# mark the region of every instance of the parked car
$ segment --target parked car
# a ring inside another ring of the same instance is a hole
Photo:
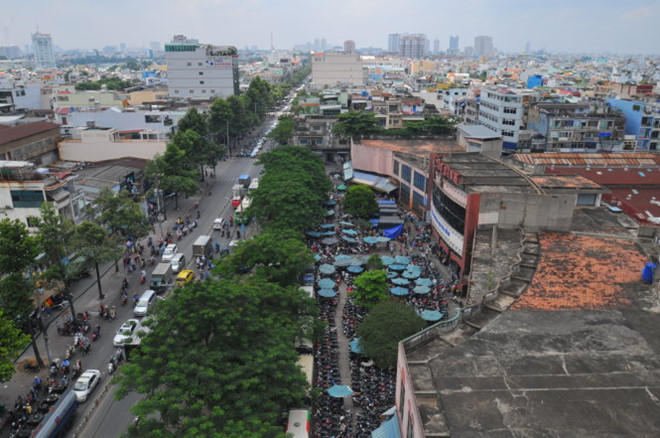
[[[185,259],[185,255],[182,253],[178,253],[172,258],[170,262],[172,267],[172,271],[176,273],[180,271],[185,265],[186,261]]]
[[[194,279],[194,271],[192,270],[185,270],[180,272],[175,281],[176,285],[181,287],[190,282]]]
[[[118,329],[115,336],[113,340],[113,345],[116,347],[120,347],[124,345],[129,338],[134,340],[137,333],[140,325],[139,320],[135,319],[129,319]]]
[[[95,369],[91,369],[85,371],[77,380],[74,386],[73,390],[76,396],[77,401],[81,403],[86,401],[91,393],[98,385],[101,379],[101,372]]]
[[[162,256],[162,260],[165,261],[171,261],[172,258],[179,252],[178,250],[178,246],[175,244],[169,244],[171,245],[167,245]]]

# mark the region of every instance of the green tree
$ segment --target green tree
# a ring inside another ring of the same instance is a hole
[[[204,139],[208,134],[208,122],[206,116],[195,108],[190,108],[182,118],[178,122],[177,126],[179,132],[184,132],[188,130],[191,130],[195,132]]]
[[[343,138],[360,138],[374,134],[380,133],[382,130],[380,123],[373,113],[368,113],[356,111],[348,111],[348,112],[341,114],[337,117],[337,121],[333,126],[333,132]]]
[[[348,213],[355,216],[363,218],[367,218],[378,212],[378,204],[376,200],[375,195],[372,189],[366,186],[360,185],[354,185],[349,187],[344,198],[343,203],[344,210]]]
[[[104,296],[102,289],[99,264],[108,261],[117,260],[122,254],[122,244],[115,234],[109,235],[106,229],[101,226],[91,222],[85,221],[76,227],[73,242],[78,249],[78,254],[84,258],[88,264],[94,266],[96,274],[99,298],[103,300]]]
[[[0,382],[7,382],[15,373],[15,366],[14,362],[20,355],[23,349],[30,343],[30,337],[22,333],[9,318],[5,317],[3,312],[0,308]]]
[[[21,272],[33,264],[38,252],[35,240],[30,234],[25,224],[17,219],[11,220],[7,218],[0,221],[0,272],[8,273],[15,272]]]
[[[74,225],[70,220],[62,218],[58,213],[53,204],[44,202],[40,208],[40,216],[37,222],[37,237],[40,247],[45,254],[46,258],[50,265],[47,271],[47,276],[50,280],[54,280],[66,282],[68,280],[67,273],[65,266],[65,257],[69,256],[72,251],[71,241],[74,231]]]
[[[276,424],[281,411],[301,400],[305,393],[304,377],[296,364],[297,355],[293,346],[298,330],[301,309],[308,300],[300,290],[284,288],[256,279],[238,284],[228,280],[209,280],[178,289],[166,300],[160,301],[149,324],[151,330],[143,339],[131,361],[124,365],[116,379],[119,384],[118,396],[122,397],[133,391],[146,395],[131,410],[142,419],[138,427],[130,427],[130,437],[177,436],[215,437],[221,436],[262,437],[282,437],[281,427]]]
[[[276,141],[279,145],[283,145],[287,144],[291,139],[293,135],[294,124],[292,116],[280,116],[277,124],[275,128],[268,133],[268,137]]]
[[[356,304],[367,307],[372,307],[385,299],[389,296],[386,271],[382,270],[376,270],[372,271],[366,271],[357,277],[354,283],[356,287],[353,293],[353,299]]]
[[[246,241],[241,242],[234,252],[226,261],[231,264],[237,273],[245,267],[255,267],[256,274],[268,281],[276,283],[283,287],[296,284],[299,280],[305,266],[314,262],[313,254],[302,241],[300,234],[292,231],[285,230],[281,231],[269,231],[261,233]]]
[[[367,270],[381,270],[385,269],[385,265],[383,263],[380,255],[376,254],[371,254],[367,260],[366,265]]]
[[[147,179],[151,182],[153,186],[161,190],[167,194],[174,194],[176,206],[178,209],[178,197],[179,193],[183,193],[187,195],[191,195],[195,193],[199,187],[199,172],[195,166],[187,165],[186,153],[174,141],[167,145],[164,155],[158,155],[148,164],[145,172]]]
[[[100,193],[96,201],[96,205],[92,215],[94,222],[107,228],[111,233],[116,234],[123,239],[138,239],[147,235],[151,227],[148,222],[147,218],[139,204],[129,192],[125,190],[116,193],[106,187]]]
[[[391,368],[397,365],[398,342],[422,330],[426,325],[425,321],[417,315],[412,307],[393,300],[385,300],[372,308],[357,329],[357,333],[360,339],[360,343],[365,355],[373,359],[377,366],[384,368]]]
[[[222,139],[224,144],[229,145],[229,123],[231,123],[233,119],[232,109],[226,99],[218,98],[211,104],[209,119],[209,126],[210,130],[218,142]]]

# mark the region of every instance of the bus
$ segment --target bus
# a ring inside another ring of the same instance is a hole
[[[287,437],[298,438],[310,438],[310,411],[307,409],[294,409],[289,411],[286,433],[287,433]]]

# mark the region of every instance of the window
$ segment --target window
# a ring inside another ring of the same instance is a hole
[[[202,94],[206,94],[206,90],[204,89],[202,89],[201,92]]]
[[[632,107],[633,111],[639,112],[641,110],[641,106],[639,105],[633,105]]]
[[[216,92],[217,91],[213,89],[209,91],[212,93],[210,94],[215,94]]]
[[[160,123],[161,121],[161,116],[159,115],[145,115],[145,123]]]
[[[424,196],[415,191],[413,191],[413,205],[412,207],[413,211],[419,214],[423,217],[424,207],[425,203],[424,200]]]
[[[507,114],[516,114],[516,108],[512,107],[505,107],[503,110],[504,113]]]
[[[191,94],[195,93],[194,92],[194,90],[190,89],[189,92]]]
[[[411,181],[411,170],[410,166],[404,165],[402,165],[401,170],[401,178],[406,181],[409,182]]]
[[[405,206],[409,205],[410,197],[410,188],[409,186],[405,184],[401,184],[400,189],[400,202]]]
[[[503,130],[502,132],[501,130],[501,134],[506,137],[513,137],[515,132],[507,130]]]
[[[191,66],[192,65],[189,61],[187,64],[187,66]]]
[[[393,167],[393,171],[394,175],[399,175],[399,169],[400,165],[398,161],[394,160]]]
[[[200,85],[203,85],[205,83],[203,82],[205,81],[201,80],[199,81]]]
[[[204,64],[202,62],[198,62],[198,66],[202,66]]]
[[[308,140],[306,139],[300,139],[299,143],[302,145],[306,145],[308,144]]]
[[[415,187],[419,189],[420,190],[425,191],[426,187],[426,178],[421,174],[417,172],[414,172],[413,182]]]
[[[203,76],[203,72],[201,70],[198,74],[201,76]]]
[[[174,92],[174,94],[179,94],[179,90],[177,89],[175,89]]]
[[[27,226],[31,228],[37,227],[39,223],[39,218],[30,216],[29,216],[26,218],[27,222]]]
[[[316,131],[320,131],[322,128],[322,126],[318,125],[314,125],[313,124],[312,129]]]
[[[44,201],[43,191],[31,190],[11,190],[12,203],[15,208],[39,208]]]
[[[434,207],[439,215],[443,217],[454,229],[462,235],[465,227],[465,218],[466,210],[447,196],[438,187],[434,187],[433,196],[433,201]]]
[[[504,125],[515,126],[515,119],[503,119],[502,124]]]

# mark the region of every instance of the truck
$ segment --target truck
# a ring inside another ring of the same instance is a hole
[[[157,293],[163,293],[166,289],[167,285],[173,284],[173,272],[172,268],[171,263],[167,262],[168,263],[159,263],[154,269],[151,275],[150,284],[150,288]]]
[[[249,186],[251,182],[251,176],[247,174],[245,174],[238,177],[238,184],[242,185],[244,189],[248,189]]]
[[[235,208],[239,207],[245,191],[245,188],[240,184],[235,184],[232,188],[232,207]]]
[[[212,247],[213,242],[211,236],[207,235],[202,235],[197,238],[193,244],[193,257],[200,257],[203,255],[207,257],[211,257],[213,248]]]
[[[74,390],[70,390],[62,395],[58,401],[53,405],[36,428],[33,431],[30,436],[32,438],[53,438],[63,436],[66,430],[70,428],[73,417],[78,405]]]

